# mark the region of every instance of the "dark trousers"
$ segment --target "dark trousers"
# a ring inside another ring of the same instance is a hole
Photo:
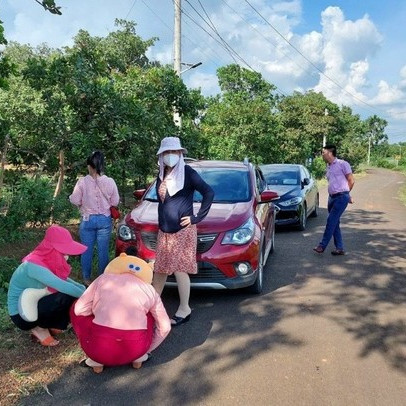
[[[38,326],[44,328],[54,328],[62,330],[66,329],[70,321],[69,315],[69,311],[72,304],[76,299],[76,298],[63,293],[58,292],[41,298],[38,302],[38,318],[36,321],[32,322],[25,321],[19,314],[11,316],[11,319],[16,326],[22,330],[29,330]]]

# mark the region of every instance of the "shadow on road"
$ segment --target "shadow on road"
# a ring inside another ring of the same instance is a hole
[[[117,399],[116,404],[160,403],[165,404],[194,404],[217,389],[216,376],[244,365],[264,353],[283,347],[305,346],[306,342],[285,331],[280,323],[288,317],[322,317],[334,322],[361,344],[360,357],[367,357],[373,353],[379,353],[391,367],[406,374],[406,324],[396,307],[404,304],[406,296],[406,278],[404,265],[399,265],[400,259],[404,259],[406,242],[405,234],[392,229],[385,229],[386,220],[384,212],[374,211],[352,210],[345,213],[342,228],[348,252],[344,257],[332,257],[329,252],[319,256],[311,251],[317,243],[325,226],[326,211],[322,209],[318,218],[310,220],[306,232],[283,230],[276,234],[276,251],[268,260],[263,293],[258,296],[232,291],[192,291],[193,316],[189,323],[173,329],[167,340],[154,353],[153,359],[136,372],[128,366],[107,369],[100,375],[96,375],[75,365],[48,387],[54,398],[43,394],[25,399],[27,405],[40,400],[42,404],[53,404],[59,399],[72,405],[95,404],[112,404],[112,399]],[[177,301],[177,291],[169,289],[164,292],[163,299],[169,314],[173,314]],[[321,289],[309,293],[305,288],[315,280],[322,280]]]

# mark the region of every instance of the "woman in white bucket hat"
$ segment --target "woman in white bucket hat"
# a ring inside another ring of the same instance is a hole
[[[156,188],[158,197],[158,217],[159,227],[153,285],[159,294],[161,294],[168,275],[174,274],[177,282],[180,301],[180,305],[171,320],[172,327],[189,321],[191,312],[189,304],[190,290],[190,281],[189,274],[197,273],[196,253],[197,241],[197,233],[196,224],[203,220],[211,206],[214,194],[210,186],[202,179],[198,173],[184,162],[183,153],[188,151],[182,147],[178,137],[167,137],[162,139],[160,147],[157,153],[159,160],[159,174],[157,178]],[[196,190],[203,196],[201,206],[197,214],[193,214],[193,195]]]

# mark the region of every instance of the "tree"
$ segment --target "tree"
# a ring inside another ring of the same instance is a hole
[[[279,157],[278,139],[279,135],[279,124],[274,111],[277,98],[273,93],[276,87],[265,81],[259,73],[249,71],[237,65],[231,65],[218,69],[217,73],[221,91],[221,95],[207,99],[207,108],[201,122],[202,135],[206,143],[206,158],[219,159],[241,160],[248,157],[255,162],[260,163],[277,161]]]

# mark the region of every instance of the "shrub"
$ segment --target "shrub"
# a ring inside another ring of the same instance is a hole
[[[11,242],[26,238],[25,227],[43,227],[49,224],[50,220],[60,223],[68,222],[72,218],[78,218],[77,209],[70,204],[66,191],[56,198],[53,197],[54,190],[54,186],[50,180],[46,178],[34,179],[21,178],[19,182],[11,188],[7,189],[0,200],[0,242]]]
[[[312,174],[316,179],[320,179],[324,177],[326,170],[326,164],[322,157],[318,156],[312,160],[310,167],[310,170]]]
[[[20,263],[17,259],[5,257],[0,257],[0,270],[1,268],[0,277],[0,289],[3,289],[8,290],[9,282],[14,271],[18,266]]]

